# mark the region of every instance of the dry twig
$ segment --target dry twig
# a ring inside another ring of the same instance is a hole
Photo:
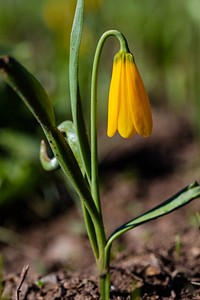
[[[27,275],[29,267],[29,265],[25,265],[27,266],[24,266],[20,275],[20,280],[18,285],[16,289],[15,296],[15,300],[20,300],[19,296],[21,291],[21,287]]]

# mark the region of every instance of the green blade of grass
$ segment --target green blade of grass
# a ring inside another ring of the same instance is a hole
[[[108,240],[106,248],[109,249],[111,246],[112,242],[119,236],[124,233],[142,224],[160,217],[170,213],[175,210],[187,204],[191,201],[195,199],[200,197],[200,185],[196,182],[194,182],[186,187],[170,198],[164,201],[164,202],[145,213],[135,218],[124,224],[115,230],[111,235]]]
[[[84,6],[84,0],[78,0],[77,2],[74,20],[71,33],[70,42],[69,70],[70,92],[72,113],[73,121],[76,129],[80,147],[80,151],[88,181],[90,181],[91,170],[90,163],[90,150],[83,114],[81,99],[79,88],[78,79],[78,67],[79,53],[82,35],[83,24]]]

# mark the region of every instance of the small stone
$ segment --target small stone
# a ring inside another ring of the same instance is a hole
[[[58,282],[57,277],[55,274],[50,274],[45,276],[41,278],[40,277],[40,281],[43,283],[49,283],[56,284]]]

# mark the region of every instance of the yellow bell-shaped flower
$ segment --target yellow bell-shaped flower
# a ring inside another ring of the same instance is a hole
[[[108,129],[107,133],[109,137],[112,137],[118,129],[119,134],[124,138],[130,138],[136,133],[140,134],[141,136],[146,137],[150,135],[152,131],[152,116],[148,97],[142,80],[136,65],[132,54],[127,52],[120,51],[115,55],[114,60],[111,82],[109,94],[108,115]]]

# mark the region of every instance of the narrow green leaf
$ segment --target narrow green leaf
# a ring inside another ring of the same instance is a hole
[[[51,103],[46,92],[42,86],[33,75],[32,75],[18,62],[13,58],[9,56],[0,57],[0,74],[3,78],[22,99],[29,108],[38,121],[45,126],[54,125],[55,123],[55,118],[52,104]]]
[[[109,248],[114,240],[119,236],[124,233],[140,225],[149,221],[170,213],[175,210],[187,204],[191,201],[195,199],[200,197],[200,185],[196,182],[194,182],[183,189],[173,196],[154,208],[147,212],[139,216],[124,224],[115,230],[108,239],[107,246]]]
[[[70,44],[69,70],[70,93],[71,101],[72,115],[75,128],[77,132],[77,136],[79,141],[80,151],[88,179],[90,182],[90,172],[91,174],[90,165],[90,148],[86,131],[86,128],[84,120],[82,107],[80,94],[78,80],[78,67],[79,53],[82,35],[83,26],[84,6],[84,0],[78,0],[77,2],[74,20],[71,33]]]

